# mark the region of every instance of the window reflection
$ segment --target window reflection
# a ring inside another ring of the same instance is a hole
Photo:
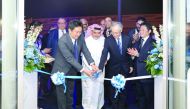
[[[1,86],[2,80],[1,76],[2,74],[2,26],[0,22],[0,99],[1,97],[1,87],[2,85]],[[0,108],[1,106],[1,98],[0,100]]]
[[[190,23],[187,23],[186,28],[186,72],[190,67]]]

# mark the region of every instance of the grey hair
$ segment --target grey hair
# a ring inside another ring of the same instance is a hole
[[[61,19],[65,20],[66,22],[66,18],[62,17],[58,18],[57,22]]]
[[[118,27],[122,30],[123,28],[123,24],[121,22],[113,21],[111,26],[111,30],[112,28],[117,26]]]
[[[87,19],[83,18],[81,18],[80,21],[82,22],[83,21],[88,22]]]

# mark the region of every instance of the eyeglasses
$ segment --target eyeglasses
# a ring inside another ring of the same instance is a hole
[[[66,24],[66,22],[62,23],[59,22],[56,24],[61,25]]]

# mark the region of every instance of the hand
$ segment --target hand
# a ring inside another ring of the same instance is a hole
[[[132,73],[133,71],[133,67],[130,67],[130,72],[128,73]]]
[[[134,56],[134,52],[133,48],[128,48],[127,53],[132,56]]]
[[[106,61],[104,65],[107,65],[107,61]]]
[[[93,65],[95,64],[91,65],[93,71],[97,72],[98,70],[99,72],[99,68],[95,65]]]
[[[133,34],[133,40],[138,41],[140,39],[139,34],[138,32],[137,34]]]
[[[51,48],[46,48],[42,50],[44,51],[43,52],[46,54],[50,53],[51,52]]]
[[[138,50],[135,48],[128,48],[128,54],[130,54],[132,56],[137,56],[138,58],[139,55]]]
[[[91,77],[92,76],[94,72],[92,70],[84,69],[83,71],[87,76]]]
[[[53,58],[48,54],[46,54],[44,55],[48,58]]]
[[[137,33],[138,34],[133,34],[133,38],[132,42],[133,44],[137,42],[140,38],[139,39],[139,34]]]

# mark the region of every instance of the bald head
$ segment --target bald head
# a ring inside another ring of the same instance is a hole
[[[106,17],[105,20],[108,21],[112,21],[111,17]]]
[[[79,20],[83,23],[88,23],[87,19],[82,18]]]
[[[64,30],[66,27],[66,22],[65,18],[59,18],[57,22],[58,27],[59,29]]]
[[[85,19],[84,18],[80,19],[80,20],[83,26],[83,30],[86,31],[88,27],[88,21]]]
[[[100,25],[104,28],[102,29],[105,29],[105,19],[103,19],[100,21]]]

